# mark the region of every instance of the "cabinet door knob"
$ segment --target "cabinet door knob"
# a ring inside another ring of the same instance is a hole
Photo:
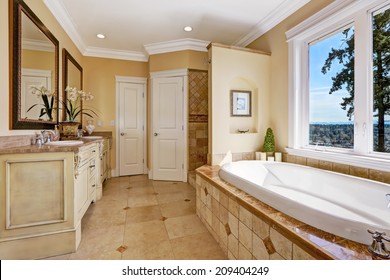
[[[123,136],[126,134],[122,132],[120,135]]]
[[[154,136],[158,136],[160,134],[158,133],[154,133]]]

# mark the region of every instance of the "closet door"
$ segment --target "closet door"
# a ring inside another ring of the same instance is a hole
[[[145,142],[144,131],[145,127],[144,110],[144,84],[121,82],[119,84],[119,146],[120,144],[119,151],[120,165],[119,176],[142,174],[144,173],[144,148]]]
[[[152,171],[154,180],[161,180],[182,181],[184,177],[184,157],[185,153],[184,134],[183,104],[184,96],[184,77],[168,77],[166,78],[157,78],[153,79],[152,92],[153,130],[152,128],[152,162],[153,166]]]

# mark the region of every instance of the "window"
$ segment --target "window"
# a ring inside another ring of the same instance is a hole
[[[382,170],[390,170],[390,0],[349,0],[334,2],[318,13],[286,32],[289,49],[289,146],[286,151],[292,154]]]
[[[390,153],[390,10],[387,6],[386,8],[373,13],[372,20],[372,30],[373,46],[372,50],[373,56],[373,127],[373,150],[379,152]]]
[[[326,37],[309,44],[309,145],[353,149],[354,145],[354,131],[353,114],[354,92],[354,27],[348,27]]]

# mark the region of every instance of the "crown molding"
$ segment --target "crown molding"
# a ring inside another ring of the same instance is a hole
[[[23,39],[22,42],[22,49],[25,49],[37,51],[50,52],[54,53],[55,51],[55,47],[51,42],[39,40],[27,39]]]
[[[102,48],[88,47],[83,53],[84,56],[99,57],[104,58],[108,58],[124,60],[128,60],[146,62],[148,61],[148,56],[143,53],[144,52],[127,51],[108,49]]]
[[[73,22],[69,14],[63,5],[63,4],[62,0],[44,0],[45,4],[68,35],[77,47],[81,53],[85,53],[86,46],[84,42],[77,31]]]
[[[189,50],[207,52],[207,46],[211,42],[189,38],[149,44],[143,45],[147,53],[140,52],[88,47],[79,34],[69,14],[64,7],[62,0],[43,0],[45,4],[74,43],[82,54],[86,56],[93,56],[97,57],[119,59],[139,61],[148,61],[148,55],[158,54],[178,51]],[[276,9],[263,20],[258,23],[247,35],[236,41],[233,45],[241,47],[245,47],[271,29],[311,0],[286,0]]]
[[[105,58],[121,59],[125,60],[144,61],[148,61],[148,58],[143,52],[127,51],[91,47],[89,47],[85,44],[78,32],[69,14],[63,4],[62,0],[44,0],[45,4],[71,39],[77,47],[81,53],[85,56],[89,56]]]
[[[198,51],[207,52],[207,47],[210,42],[206,41],[188,38],[184,39],[180,39],[176,40],[157,43],[148,44],[144,46],[149,55],[159,54],[164,53],[177,51],[188,50],[193,50]]]
[[[258,23],[255,26],[249,33],[232,44],[236,46],[245,47],[251,43],[270,30],[309,2],[312,0],[294,0],[296,1],[285,0],[279,7],[275,9],[266,17]]]
[[[148,61],[148,55],[142,52],[128,51],[109,49],[90,47],[86,46],[86,45],[79,34],[70,16],[64,6],[62,0],[44,0],[45,4],[74,43],[82,54],[86,56],[91,56],[105,58],[122,59],[126,60],[143,61],[143,62]],[[207,46],[209,42],[189,38],[187,39],[183,39],[145,45],[144,47],[149,55],[184,50],[193,50],[207,52]]]
[[[288,42],[296,37],[303,36],[308,36],[304,33],[309,29],[313,30],[313,33],[316,25],[320,30],[324,22],[337,22],[337,18],[341,15],[346,18],[346,14],[351,14],[359,10],[362,6],[371,4],[376,2],[376,0],[335,0],[335,1],[302,22],[285,32],[286,36]]]

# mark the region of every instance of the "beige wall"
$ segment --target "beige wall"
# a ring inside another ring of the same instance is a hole
[[[110,126],[110,121],[116,119],[116,76],[143,77],[147,78],[148,74],[147,69],[149,65],[145,62],[141,62],[129,61],[110,59],[90,57],[84,57],[83,71],[84,79],[84,84],[83,86],[85,91],[90,92],[94,95],[94,99],[85,103],[98,109],[99,111],[99,117],[94,121],[101,120],[102,126],[97,128],[97,130],[110,130],[114,131],[114,127]]]
[[[22,68],[32,69],[47,70],[51,71],[51,73],[54,73],[55,69],[55,56],[54,52],[39,51],[31,50],[22,50]],[[55,81],[55,76],[53,75],[51,79],[51,84],[54,85]]]
[[[94,100],[84,102],[87,106],[91,106],[97,109],[99,117],[94,118],[96,129],[96,131],[112,131],[113,139],[112,139],[111,162],[111,168],[116,170],[116,126],[111,126],[110,122],[116,120],[116,80],[115,76],[144,77],[148,76],[148,62],[140,62],[120,60],[100,58],[90,57],[84,57],[83,74],[84,72],[84,91],[91,92],[94,96]],[[102,126],[98,127],[97,123],[100,119]]]
[[[208,70],[208,53],[197,51],[187,50],[185,51],[181,51],[159,54],[151,55],[149,58],[149,72],[154,72],[171,70],[180,69],[189,69]],[[150,140],[152,123],[150,118],[148,118],[147,127],[148,127],[147,132],[148,137],[147,142],[149,146],[147,150],[148,155],[147,162],[147,166],[150,167],[151,165],[150,151],[151,149],[150,144]],[[150,79],[148,83],[147,106],[149,112],[151,108],[152,93]]]
[[[160,54],[150,56],[149,62],[141,62],[99,58],[91,57],[83,57],[84,86],[84,90],[92,93],[96,97],[87,104],[98,109],[100,117],[95,119],[96,131],[112,131],[113,137],[111,159],[111,165],[112,169],[117,169],[116,162],[116,128],[110,125],[110,121],[115,121],[116,117],[116,89],[115,76],[148,77],[149,72],[171,70],[183,68],[202,69],[207,69],[207,53],[195,51],[181,51],[177,52]],[[148,90],[148,110],[150,110],[150,90]],[[148,117],[148,138],[149,138],[151,123]],[[97,127],[97,120],[102,121],[102,127]],[[148,157],[147,163],[149,167],[150,160]],[[148,156],[150,150],[148,146]]]
[[[194,51],[190,50],[185,50],[187,51],[182,51],[166,53],[162,54],[151,55],[149,58],[149,71],[152,72],[170,70],[179,69],[183,69],[190,68],[188,69],[208,70],[208,56],[207,52]]]
[[[269,106],[270,114],[270,125],[273,129],[275,136],[275,142],[277,150],[281,150],[288,146],[288,46],[286,40],[285,32],[328,5],[334,1],[332,0],[312,0],[302,8],[265,34],[248,46],[250,48],[271,52],[271,89]]]
[[[23,50],[22,53],[22,66],[23,68],[27,68],[45,70],[51,70],[55,68],[55,65],[54,52],[39,51],[31,50]]]
[[[260,149],[264,137],[265,131],[269,125],[269,98],[271,85],[270,82],[270,56],[253,52],[239,50],[213,45],[211,47],[211,63],[212,67],[211,74],[211,88],[209,101],[211,108],[209,114],[211,114],[212,126],[209,130],[211,147],[212,164],[219,164],[220,154],[225,154],[229,149],[233,153],[253,152]],[[230,91],[234,89],[237,90],[248,90],[252,92],[252,117],[231,117]],[[249,129],[251,133],[239,134],[236,129],[244,130]]]

